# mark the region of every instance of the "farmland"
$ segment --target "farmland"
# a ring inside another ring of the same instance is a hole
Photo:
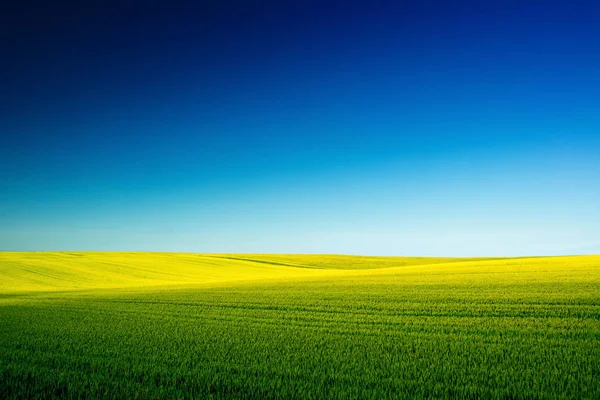
[[[600,256],[481,259],[291,255],[206,255],[166,253],[0,253],[0,393],[7,398],[456,398],[600,398]]]

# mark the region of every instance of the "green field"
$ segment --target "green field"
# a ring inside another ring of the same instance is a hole
[[[274,255],[210,255],[155,253],[7,253],[0,253],[0,398],[309,398],[439,398],[600,399],[600,256],[479,259]]]

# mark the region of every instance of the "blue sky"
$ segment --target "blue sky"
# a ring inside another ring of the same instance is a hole
[[[600,7],[591,2],[492,1],[420,2],[256,2],[252,4],[233,1],[190,3],[128,2],[29,7],[16,4],[1,18],[6,61],[1,67],[3,94],[0,104],[0,250],[132,250],[209,252],[328,253],[399,255],[514,255],[600,253],[600,35]]]

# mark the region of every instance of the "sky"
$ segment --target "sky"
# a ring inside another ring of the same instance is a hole
[[[311,1],[93,1],[85,2],[12,2],[0,14],[0,250],[178,251],[212,253],[327,253],[372,255],[507,256],[600,253],[600,5],[594,1]]]

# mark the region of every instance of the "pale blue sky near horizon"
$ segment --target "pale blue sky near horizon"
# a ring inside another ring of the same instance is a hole
[[[18,40],[7,48],[0,116],[0,251],[86,250],[93,251],[179,251],[205,253],[316,253],[437,256],[507,256],[600,253],[600,25],[600,7],[592,2],[423,2],[352,1],[287,4],[264,2],[235,7],[228,3],[128,3],[91,11],[80,5],[41,9],[37,19],[17,7],[3,26]]]

